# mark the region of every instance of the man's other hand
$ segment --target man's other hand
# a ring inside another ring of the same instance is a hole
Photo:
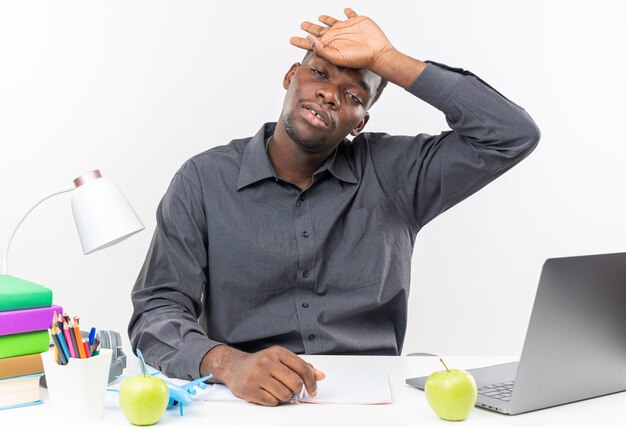
[[[222,382],[227,385],[233,394],[249,402],[255,403],[266,406],[275,406],[283,402],[289,402],[294,395],[299,395],[304,385],[309,395],[315,396],[317,388],[317,381],[324,379],[325,375],[321,372],[290,351],[280,346],[276,346],[254,353],[246,353],[224,345],[220,345],[214,348],[206,354],[201,364],[201,375],[213,374],[216,380]]]
[[[306,38],[298,37],[291,37],[290,43],[303,49],[314,51],[317,56],[337,66],[356,68],[364,68],[372,70],[379,59],[394,49],[392,45],[383,32],[374,21],[365,16],[359,16],[351,8],[345,8],[344,12],[348,18],[345,22],[323,14],[317,19],[326,26],[322,26],[306,21],[301,24],[301,28],[309,34]]]

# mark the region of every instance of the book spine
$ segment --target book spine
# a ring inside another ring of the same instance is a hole
[[[44,372],[43,366],[40,354],[29,354],[31,355],[26,355],[0,359],[0,379]]]
[[[7,295],[3,295],[3,298],[0,298],[0,312],[2,311],[19,310],[52,306],[52,291],[48,289],[44,289],[39,292],[33,293],[16,293]]]
[[[50,307],[22,310],[16,310],[0,312],[0,335],[6,335],[17,334],[27,332],[37,331],[50,328],[53,317],[53,311],[59,314],[63,313],[63,307],[56,305]]]
[[[49,342],[50,338],[47,330],[40,331],[37,331],[18,334],[0,336],[0,359],[30,354],[41,353],[47,351],[49,347]]]

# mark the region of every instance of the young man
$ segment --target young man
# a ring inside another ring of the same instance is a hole
[[[267,406],[288,400],[304,386],[312,394],[324,374],[304,362],[296,353],[400,354],[405,333],[412,249],[417,232],[435,216],[472,194],[523,159],[536,145],[541,134],[531,118],[521,109],[469,72],[413,59],[396,50],[374,22],[346,8],[346,21],[321,16],[322,26],[304,22],[307,38],[292,37],[291,43],[310,52],[287,72],[283,85],[287,92],[278,122],[265,124],[254,137],[238,140],[192,157],[176,174],[157,211],[157,229],[132,295],[135,310],[129,328],[133,348],[140,347],[146,359],[170,376],[192,379],[211,373],[241,398]],[[388,80],[442,111],[452,129],[439,135],[395,136],[379,133],[361,133],[369,118],[368,111]],[[348,134],[355,136],[352,142],[345,139]]]

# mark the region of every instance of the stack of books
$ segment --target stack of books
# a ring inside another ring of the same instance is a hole
[[[52,322],[54,312],[63,313],[63,308],[57,305],[52,305],[52,291],[46,287],[9,275],[0,275],[0,409],[5,409],[42,403],[39,396],[39,380],[43,373],[43,366],[41,360],[40,353],[48,351],[50,343],[50,338],[48,330]]]

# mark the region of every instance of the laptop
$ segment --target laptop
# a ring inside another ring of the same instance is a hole
[[[548,259],[543,266],[520,361],[470,370],[479,388],[476,406],[511,415],[537,410],[619,392],[626,390],[626,253],[607,254]],[[407,384],[423,390],[427,377],[406,379]]]

